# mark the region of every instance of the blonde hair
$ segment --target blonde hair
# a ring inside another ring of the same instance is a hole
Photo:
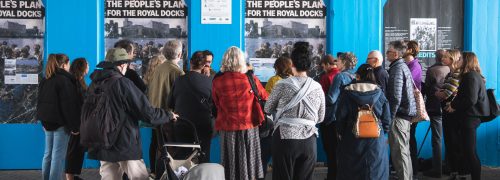
[[[460,67],[459,66],[461,58],[461,54],[459,50],[454,49],[452,50],[447,51],[449,55],[450,60],[452,61],[452,66],[451,64],[452,70],[452,71],[456,71],[459,70]]]
[[[69,63],[69,57],[64,54],[50,54],[48,58],[48,60],[45,71],[45,78],[48,79],[55,75],[57,68],[62,68],[63,65]]]
[[[150,59],[147,70],[143,78],[145,84],[149,84],[147,83],[151,82],[152,78],[153,75],[155,70],[156,70],[158,66],[165,62],[166,60],[165,56],[161,55],[155,55]]]
[[[233,46],[226,50],[226,51],[223,56],[221,70],[221,72],[236,72],[245,73],[248,71],[248,67],[247,67],[244,54],[238,47]]]

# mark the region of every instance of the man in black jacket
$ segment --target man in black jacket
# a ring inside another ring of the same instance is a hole
[[[120,134],[114,144],[109,148],[88,148],[89,158],[101,161],[100,174],[103,179],[121,179],[123,174],[126,173],[129,179],[148,179],[148,173],[142,157],[141,142],[138,123],[139,119],[152,124],[157,125],[165,123],[172,119],[176,119],[177,115],[163,110],[159,108],[153,108],[150,104],[146,96],[128,79],[123,77],[127,70],[130,59],[127,53],[124,49],[119,48],[115,49],[110,49],[107,53],[105,61],[98,66],[103,70],[97,70],[93,73],[91,87],[95,85],[103,87],[93,89],[104,89],[102,92],[111,100],[107,107],[112,114],[120,117],[113,117],[113,119],[118,119],[123,124],[119,130],[115,130]],[[93,110],[84,108],[81,113],[90,112]],[[98,83],[107,80],[114,81],[109,83]]]
[[[375,51],[371,51],[368,55],[366,64],[367,63],[369,64],[374,68],[374,72],[376,79],[377,84],[378,84],[385,94],[386,92],[386,91],[389,75],[388,73],[382,65],[383,65],[383,57],[380,51],[374,50]]]
[[[436,63],[430,67],[427,71],[424,89],[423,91],[427,98],[426,105],[426,109],[429,115],[432,132],[432,151],[433,149],[432,163],[433,169],[423,173],[426,176],[437,178],[441,178],[442,174],[442,160],[441,156],[442,138],[442,112],[441,103],[439,99],[435,96],[435,92],[441,89],[444,83],[447,74],[450,73],[450,68],[447,66],[441,63],[441,59],[446,51],[441,49],[436,51]]]

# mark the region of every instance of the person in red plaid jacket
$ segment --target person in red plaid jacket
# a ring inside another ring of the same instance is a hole
[[[217,114],[215,126],[221,137],[221,148],[222,164],[225,169],[225,176],[227,180],[251,180],[259,178],[263,178],[263,169],[261,161],[261,156],[258,125],[263,116],[263,112],[259,104],[255,101],[255,96],[253,92],[248,78],[245,73],[248,71],[243,52],[238,48],[233,46],[226,51],[223,57],[221,69],[222,74],[217,75],[213,80],[212,93],[213,100],[217,110]],[[256,85],[260,96],[267,101],[268,95],[263,87],[257,77],[253,76]]]

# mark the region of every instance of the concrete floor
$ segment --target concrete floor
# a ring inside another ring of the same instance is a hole
[[[41,170],[0,170],[0,180],[37,180],[41,179]],[[482,180],[500,180],[500,168],[495,168],[483,167],[482,172]],[[84,169],[80,177],[86,180],[96,180],[100,179],[100,177],[98,169]],[[322,167],[315,168],[314,180],[324,180],[326,177],[326,168]],[[439,179],[425,177],[420,174],[417,178],[420,180],[437,180]],[[266,180],[271,180],[270,176],[272,172],[266,177]],[[449,178],[447,177],[443,177],[442,180]]]

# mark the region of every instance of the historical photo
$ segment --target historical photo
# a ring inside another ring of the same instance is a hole
[[[35,20],[27,19],[0,19],[0,37],[19,38],[41,38],[44,36],[44,32],[45,28],[42,22],[44,20],[40,19]]]
[[[435,18],[411,18],[410,21],[410,39],[412,40],[416,40],[418,43],[422,51],[435,51],[437,47],[437,19]]]
[[[183,44],[183,61],[179,62],[180,67],[183,67],[183,63],[187,63],[187,37],[186,18],[107,18],[105,24],[105,35],[106,41],[105,43],[106,49],[112,48],[116,42],[122,39],[128,39],[134,42],[134,52],[136,56],[136,61],[132,64],[132,68],[140,73],[141,75],[146,72],[147,66],[150,58],[161,54],[161,50],[163,46],[167,41],[176,39],[181,41]]]
[[[317,19],[306,19],[274,18],[247,18],[245,25],[245,48],[251,62],[253,58],[268,58],[275,59],[283,55],[290,55],[293,48],[294,43],[300,41],[306,41],[310,43],[311,58],[313,61],[313,67],[308,76],[315,77],[321,73],[320,62],[321,57],[325,54],[326,48],[326,22],[325,18]],[[265,82],[269,79],[264,79],[275,72],[271,64],[270,68],[264,68],[267,66],[262,66],[262,73],[260,67],[257,67],[256,75],[258,76],[261,81]]]

